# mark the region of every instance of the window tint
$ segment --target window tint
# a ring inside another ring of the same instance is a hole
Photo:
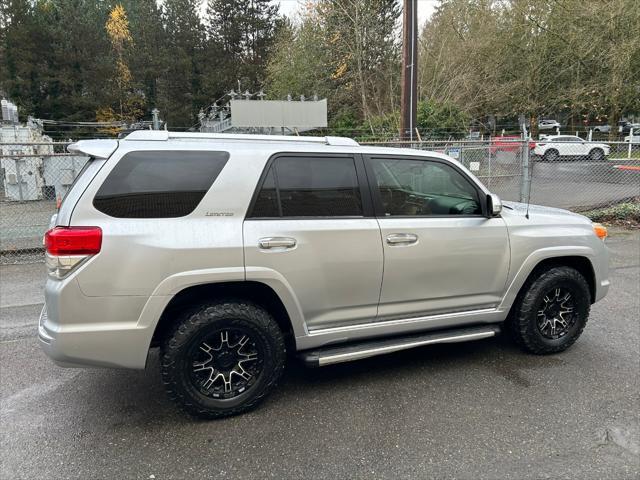
[[[253,211],[253,217],[279,217],[280,215],[274,172],[275,171],[273,166],[271,166],[266,176],[262,187],[257,196]]]
[[[455,215],[481,215],[481,210],[477,190],[460,172],[448,165],[437,162],[410,159],[384,158],[375,158],[371,161],[382,203],[384,214],[388,216]]]
[[[275,160],[257,197],[251,218],[276,216],[291,217],[324,217],[347,216],[363,216],[363,210],[354,159],[346,157],[280,157]]]
[[[192,212],[202,199],[217,177],[229,158],[228,152],[160,151],[146,151],[127,153],[109,174],[95,196],[93,203],[96,209],[108,215],[119,218],[161,218],[185,216]]]

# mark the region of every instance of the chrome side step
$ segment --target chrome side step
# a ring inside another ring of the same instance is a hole
[[[381,340],[371,340],[339,347],[332,347],[300,352],[299,355],[308,367],[318,367],[361,359],[427,345],[441,343],[453,343],[484,339],[495,336],[500,331],[500,327],[496,325],[454,329],[407,336],[397,337]]]

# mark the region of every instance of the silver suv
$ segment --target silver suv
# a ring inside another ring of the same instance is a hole
[[[40,344],[59,365],[145,368],[150,348],[159,346],[163,381],[170,396],[191,414],[211,418],[236,414],[254,407],[274,388],[284,368],[287,351],[311,366],[323,366],[435,343],[449,343],[493,337],[504,327],[524,350],[539,354],[560,352],[575,342],[585,327],[591,304],[603,298],[609,288],[606,230],[582,216],[558,209],[502,202],[465,168],[447,155],[417,150],[367,147],[345,138],[287,137],[139,131],[121,140],[80,140],[68,149],[91,157],[64,200],[45,237],[47,267],[46,302],[39,324]]]

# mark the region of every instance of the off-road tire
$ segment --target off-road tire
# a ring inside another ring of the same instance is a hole
[[[558,150],[554,149],[549,149],[544,153],[542,157],[544,161],[552,162],[560,159]]]
[[[286,349],[283,334],[273,317],[262,307],[244,300],[228,299],[201,304],[179,318],[174,329],[167,334],[161,346],[161,371],[163,383],[168,396],[189,414],[206,419],[214,419],[236,415],[253,409],[275,388],[283,372],[286,358]],[[261,365],[262,369],[254,384],[235,398],[225,399],[217,399],[203,395],[193,384],[187,371],[191,362],[187,352],[209,332],[227,328],[239,328],[250,332],[260,343],[264,351]]]
[[[570,347],[580,336],[587,322],[591,303],[589,285],[581,273],[570,267],[562,266],[542,269],[533,272],[520,291],[506,324],[507,330],[517,345],[527,352],[538,354],[551,354],[563,351]],[[562,288],[572,292],[574,303],[575,320],[564,335],[556,339],[547,338],[541,332],[538,325],[538,313],[544,302],[545,295],[557,288]]]

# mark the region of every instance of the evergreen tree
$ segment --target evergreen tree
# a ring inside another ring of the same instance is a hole
[[[204,42],[204,30],[198,15],[199,0],[166,0],[163,5],[163,20],[166,39],[166,64],[159,85],[159,106],[170,128],[188,128],[195,124],[195,113],[200,106],[197,98],[201,84],[201,65]]]
[[[207,35],[212,48],[219,48],[223,55],[222,70],[217,74],[222,76],[227,89],[235,88],[237,80],[241,81],[242,89],[247,89],[253,92],[262,87],[265,80],[265,69],[268,56],[272,50],[278,29],[282,26],[283,22],[279,14],[279,7],[268,0],[208,0],[206,15],[207,27]]]
[[[144,99],[144,117],[149,118],[151,110],[159,105],[158,92],[158,82],[166,66],[166,52],[165,37],[162,20],[162,11],[155,0],[123,0],[122,4],[125,8],[130,25],[130,30],[133,41],[127,56],[127,60],[133,79],[134,87]]]

